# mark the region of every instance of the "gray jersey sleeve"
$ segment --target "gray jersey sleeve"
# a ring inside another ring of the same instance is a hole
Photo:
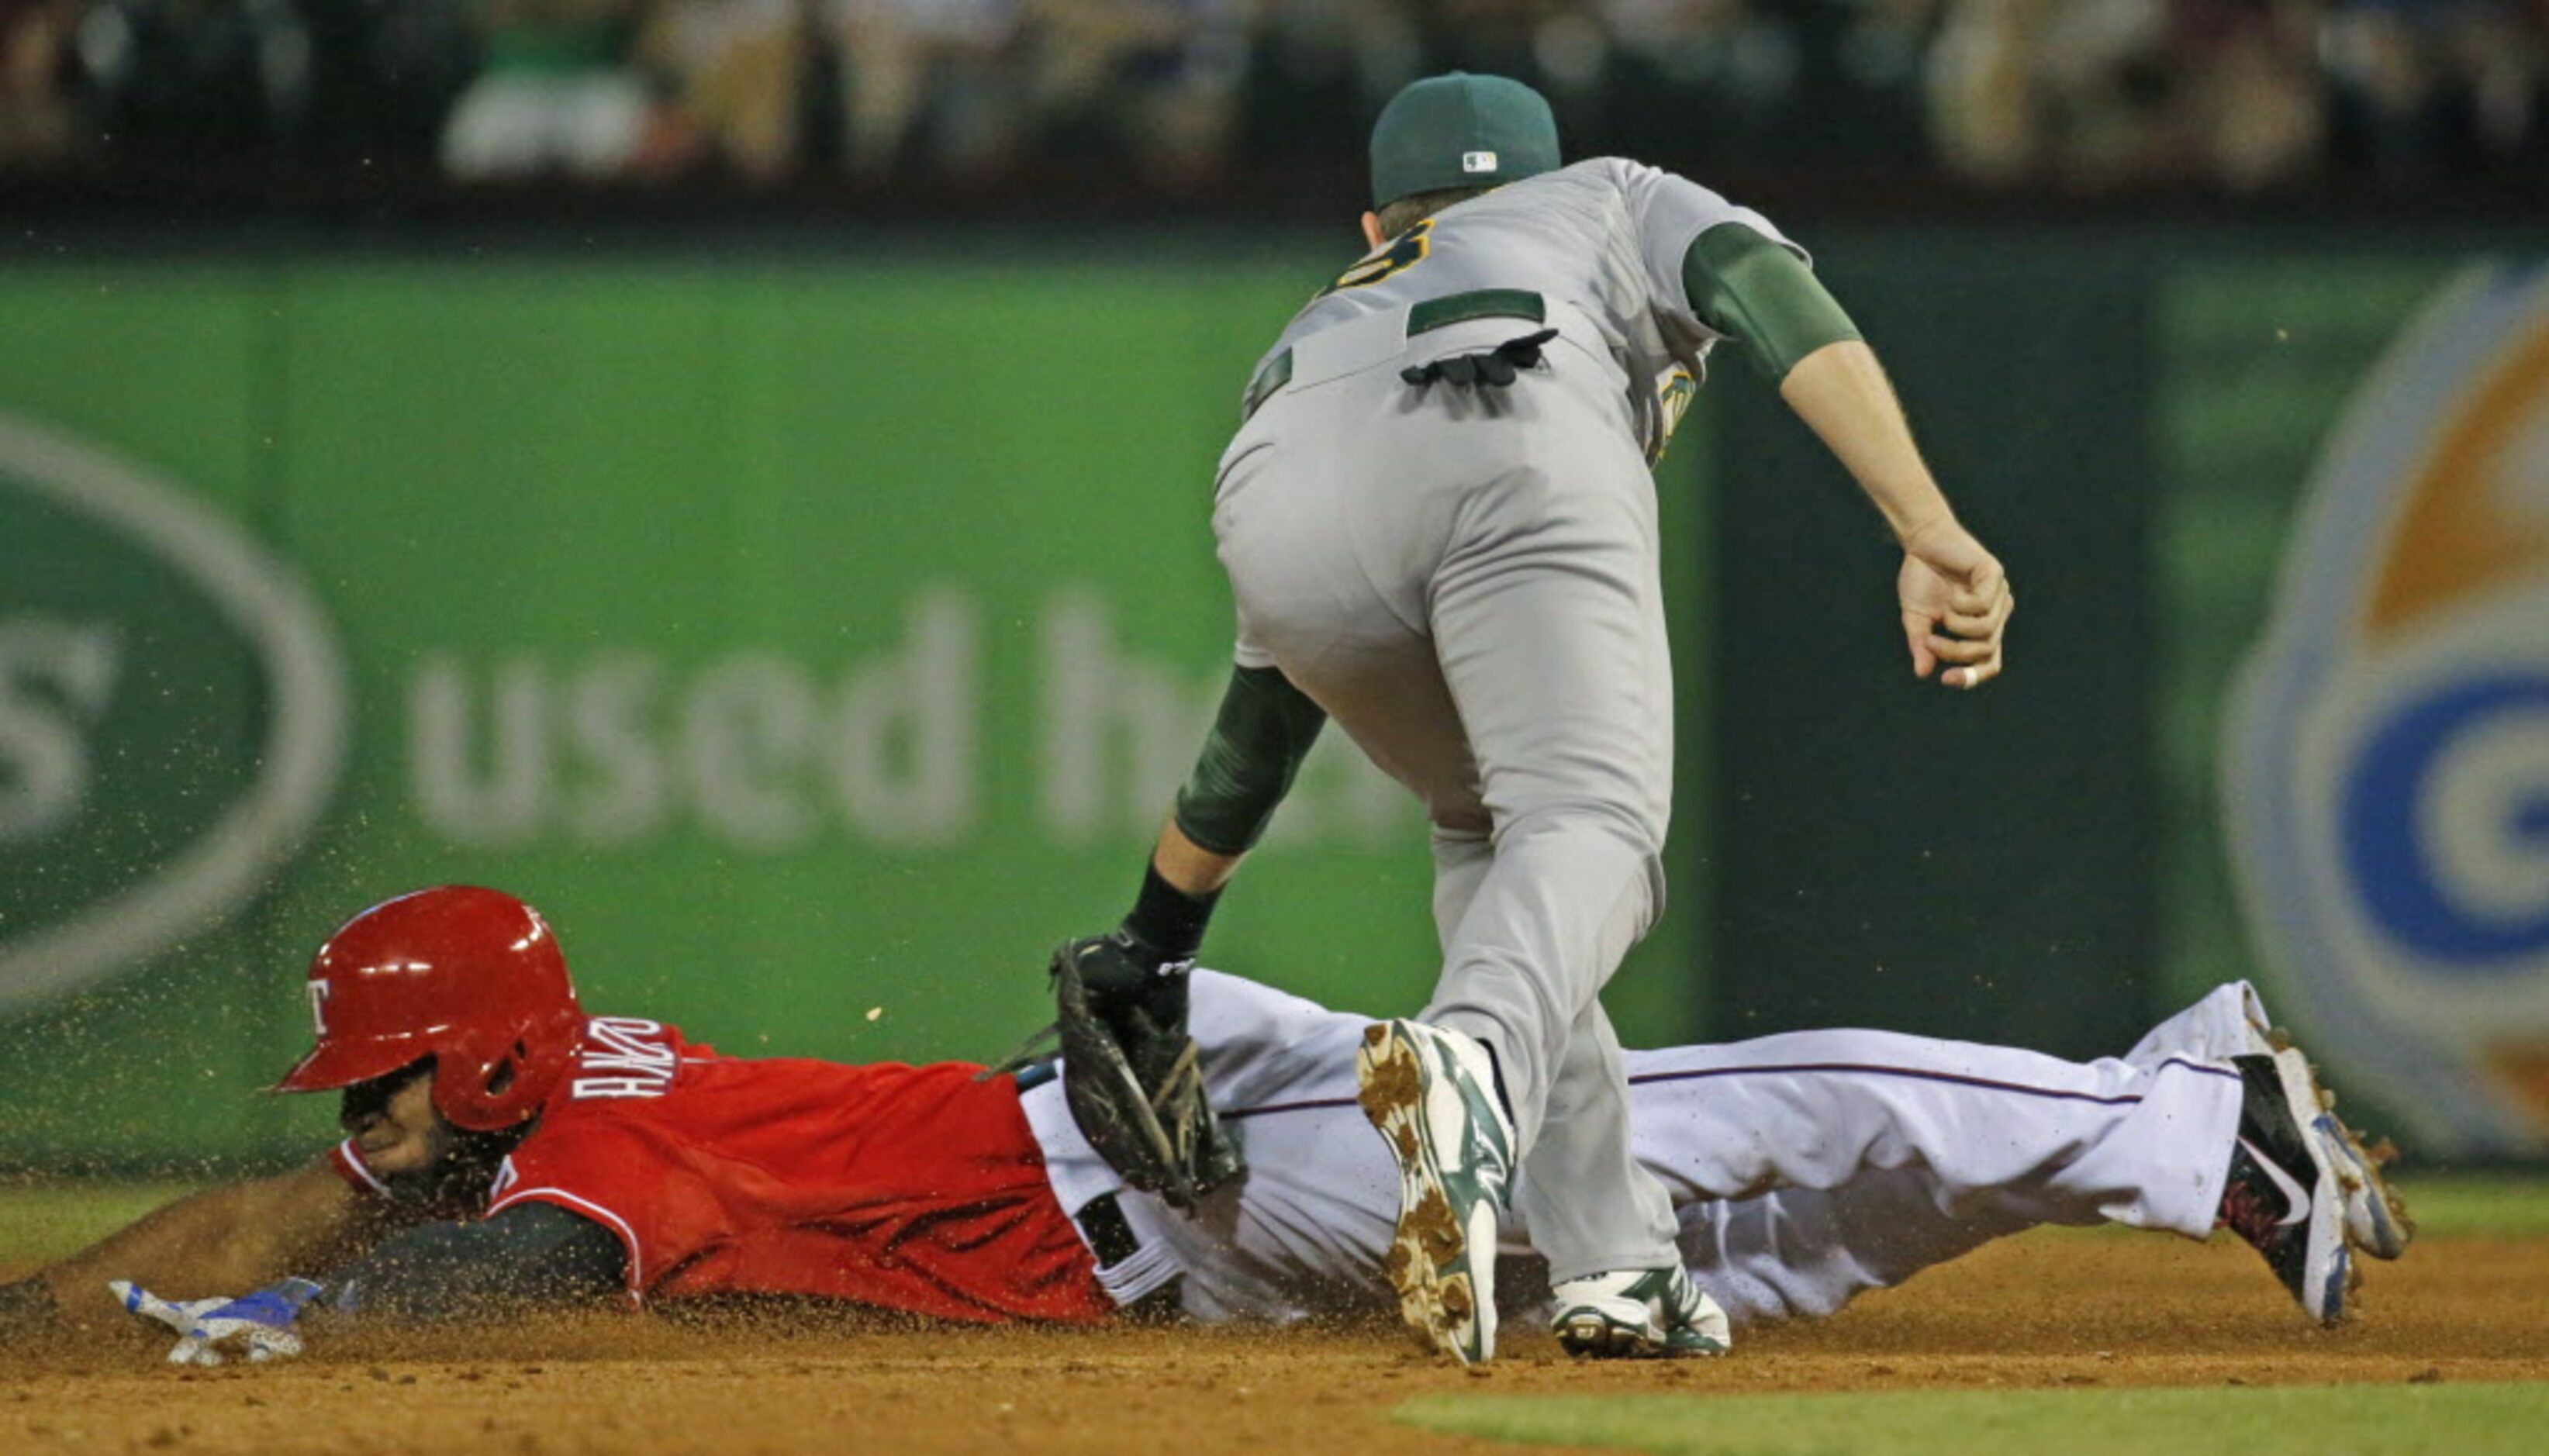
[[[1692,314],[1683,279],[1683,262],[1692,243],[1704,232],[1729,223],[1747,227],[1811,263],[1811,256],[1758,212],[1733,204],[1715,192],[1674,173],[1623,158],[1604,158],[1593,164],[1605,169],[1624,200],[1644,267],[1646,286],[1659,313],[1698,338],[1714,333]]]
[[[1607,358],[1613,369],[1609,384],[1627,397],[1633,431],[1652,460],[1662,452],[1720,335],[1693,312],[1682,278],[1683,257],[1700,234],[1731,222],[1794,249],[1769,220],[1678,175],[1621,157],[1594,158],[1509,184],[1448,208],[1368,254],[1300,312],[1259,365],[1260,376],[1287,349],[1330,327],[1465,291],[1499,289],[1534,290],[1585,321],[1561,326],[1567,337]],[[1261,666],[1242,643],[1242,665]]]

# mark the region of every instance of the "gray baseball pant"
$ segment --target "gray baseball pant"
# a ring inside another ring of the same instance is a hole
[[[1443,974],[1424,1017],[1492,1046],[1525,1154],[1518,1202],[1555,1280],[1677,1262],[1669,1196],[1632,1156],[1621,1049],[1597,994],[1663,907],[1660,855],[1670,806],[1672,706],[1652,478],[1630,435],[1617,374],[1561,337],[1539,369],[1504,391],[1402,383],[1402,363],[1494,344],[1519,332],[1510,319],[1483,319],[1425,335],[1417,346],[1327,377],[1299,377],[1268,400],[1234,439],[1217,482],[1214,524],[1239,610],[1241,659],[1277,665],[1383,770],[1420,796],[1432,821]]]

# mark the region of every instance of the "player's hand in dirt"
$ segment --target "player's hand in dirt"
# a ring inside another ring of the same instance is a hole
[[[2000,674],[2006,628],[2015,599],[2000,562],[1957,522],[1950,518],[1932,523],[1904,539],[1905,559],[1897,580],[1902,621],[1917,677],[1927,678],[1943,666],[1940,681],[1951,687],[1974,688]]]
[[[108,1288],[126,1310],[179,1331],[180,1338],[167,1357],[171,1364],[218,1367],[231,1355],[242,1355],[252,1363],[300,1355],[304,1342],[295,1327],[300,1312],[322,1289],[318,1282],[289,1277],[235,1299],[166,1301],[128,1281],[111,1281]]]

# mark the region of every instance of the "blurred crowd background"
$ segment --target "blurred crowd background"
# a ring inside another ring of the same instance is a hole
[[[620,190],[680,183],[779,189],[914,183],[1010,191],[1058,178],[1116,177],[1143,191],[1213,191],[1290,167],[1350,165],[1377,102],[1413,75],[1457,67],[1521,75],[1552,96],[1576,154],[1618,151],[1717,175],[1928,176],[1981,188],[2250,192],[2374,180],[2517,176],[2549,153],[2549,0],[0,0],[0,184],[206,169],[237,177],[382,175],[473,186],[571,180]]]

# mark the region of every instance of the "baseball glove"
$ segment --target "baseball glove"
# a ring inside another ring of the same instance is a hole
[[[1130,1188],[1156,1194],[1173,1207],[1190,1210],[1210,1191],[1245,1169],[1239,1149],[1220,1127],[1206,1098],[1197,1046],[1185,1030],[1183,966],[1173,966],[1167,976],[1143,962],[1120,934],[1070,941],[1056,951],[1052,963],[1066,1101],[1082,1134]]]

